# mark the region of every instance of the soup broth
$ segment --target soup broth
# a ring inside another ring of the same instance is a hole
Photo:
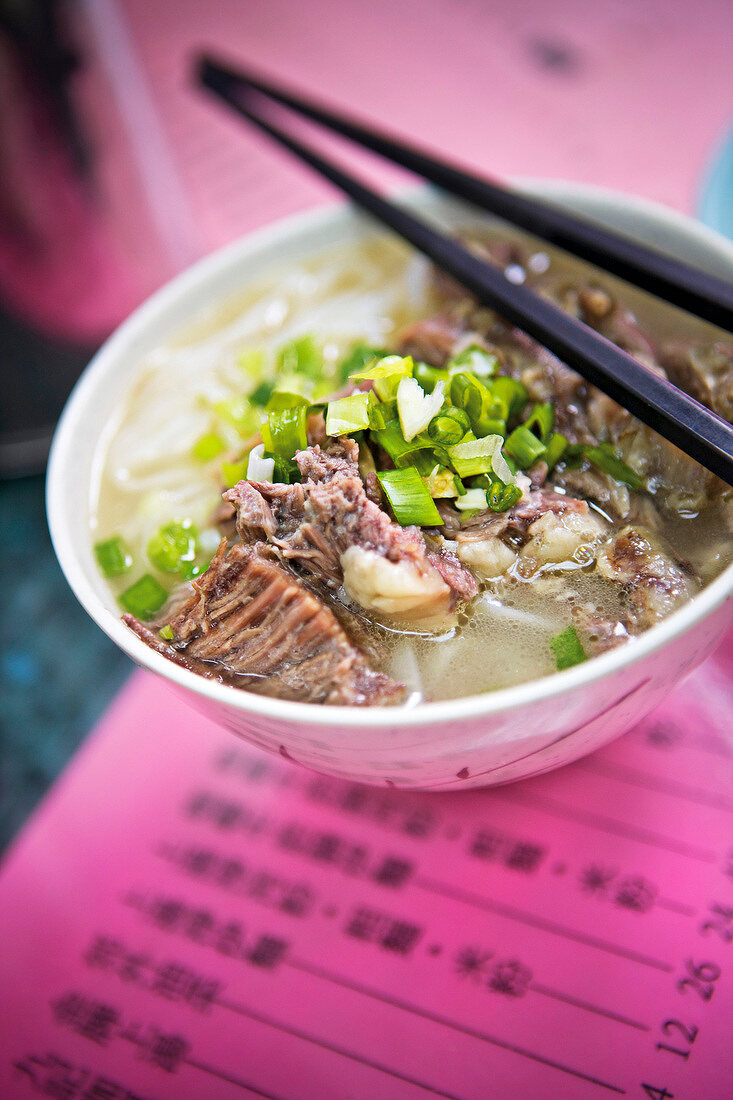
[[[684,466],[682,472],[649,450],[648,438],[626,427],[613,441],[622,481],[589,463],[592,444],[571,441],[560,464],[546,473],[537,464],[515,481],[523,495],[509,512],[490,514],[489,544],[502,559],[487,566],[481,515],[458,510],[455,494],[440,503],[445,526],[427,531],[428,558],[444,577],[441,553],[476,580],[478,595],[457,595],[444,619],[404,617],[359,603],[359,587],[344,565],[343,584],[331,583],[326,592],[304,563],[271,538],[270,557],[296,572],[312,598],[323,599],[371,668],[404,685],[403,703],[471,695],[538,678],[573,664],[556,639],[588,656],[632,639],[718,574],[732,560],[728,490]],[[224,535],[235,539],[231,508],[222,510],[222,482],[241,483],[258,426],[250,400],[278,374],[278,390],[292,384],[291,349],[317,349],[320,361],[316,406],[325,392],[344,392],[340,366],[356,344],[388,352],[415,349],[413,361],[441,359],[420,322],[436,313],[488,349],[496,347],[505,372],[529,387],[529,401],[542,398],[542,355],[533,375],[533,352],[488,311],[477,310],[398,243],[379,239],[263,274],[238,294],[194,321],[187,331],[156,350],[141,364],[127,400],[106,431],[92,503],[92,539],[97,546],[120,540],[131,563],[108,581],[116,599],[143,573],[169,593],[187,577],[160,566],[165,557],[150,557],[151,544],[170,523],[195,532],[187,595]],[[543,288],[571,312],[598,311],[594,322],[603,332],[604,289],[576,290],[587,274],[580,266],[494,233],[482,245],[518,279]],[[643,316],[648,306],[637,300],[644,331],[632,314],[618,314],[616,339],[644,361],[677,324],[684,340],[691,335],[671,311]],[[564,559],[547,551],[556,526],[565,522],[564,502],[582,501],[582,524],[567,520],[577,537]],[[621,546],[621,531],[633,530],[634,567],[649,585],[649,602],[636,600],[627,542]],[[256,691],[262,675],[238,670],[225,679]],[[541,499],[556,509],[520,517],[521,502]],[[623,471],[645,482],[645,492],[623,483]],[[555,412],[557,435],[565,431],[559,403]],[[518,516],[496,535],[501,515]],[[171,611],[163,607],[160,619],[149,614],[155,630]],[[163,644],[174,640],[163,628]]]

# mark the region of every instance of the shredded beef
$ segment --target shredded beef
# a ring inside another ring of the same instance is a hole
[[[481,540],[506,534],[523,538],[534,521],[549,512],[561,515],[571,512],[588,513],[588,503],[559,493],[547,488],[532,490],[528,497],[507,511],[499,513],[484,511],[467,520],[462,518],[458,511],[446,504],[439,506],[447,534],[461,542]]]
[[[597,557],[597,569],[602,576],[621,585],[628,610],[626,625],[630,632],[636,633],[649,628],[692,597],[700,588],[699,580],[689,565],[677,559],[657,534],[642,527],[628,526],[603,546]]]
[[[237,544],[228,550],[224,541],[206,573],[193,584],[194,593],[168,624],[174,636],[169,644],[128,614],[123,619],[147,644],[177,663],[203,675],[259,693],[299,702],[351,705],[376,705],[401,703],[405,689],[386,675],[372,670],[329,609],[280,565],[263,557],[253,548]]]
[[[670,342],[662,346],[660,356],[661,362],[672,381],[727,420],[733,421],[733,346],[722,342],[711,345],[691,345],[681,342]]]
[[[299,452],[295,457],[304,481],[291,486],[241,482],[224,495],[238,510],[237,529],[245,542],[268,541],[283,560],[292,563],[300,572],[313,575],[333,590],[340,588],[344,581],[342,557],[352,547],[371,552],[391,563],[409,568],[412,574],[432,584],[430,598],[434,602],[436,575],[444,584],[449,603],[474,597],[479,589],[472,574],[452,557],[428,551],[422,534],[417,527],[403,527],[391,521],[387,514],[367,496],[357,465],[358,451],[355,444],[350,454],[344,440],[339,453],[326,453],[318,446]]]

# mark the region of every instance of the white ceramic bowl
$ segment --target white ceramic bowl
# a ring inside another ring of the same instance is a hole
[[[53,443],[48,474],[48,512],[52,539],[62,568],[76,596],[98,625],[137,663],[162,677],[201,711],[246,740],[318,770],[368,783],[431,790],[487,786],[543,772],[590,752],[631,727],[663,699],[675,685],[713,650],[733,621],[733,565],[691,602],[633,643],[555,676],[488,694],[404,709],[321,707],[261,697],[200,678],[150,650],[120,621],[119,612],[96,568],[89,533],[89,491],[102,430],[145,354],[180,330],[191,318],[246,283],[265,265],[286,257],[294,259],[382,231],[346,206],[305,213],[261,230],[206,258],[158,292],[109,339],[81,377],[64,412]],[[728,279],[733,279],[733,246],[699,224],[647,201],[571,184],[533,181],[521,186],[662,247]],[[476,222],[476,213],[424,189],[407,196],[412,207],[439,215],[445,225]]]

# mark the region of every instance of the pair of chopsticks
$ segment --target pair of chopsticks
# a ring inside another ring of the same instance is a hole
[[[733,332],[733,287],[721,280],[582,219],[466,173],[256,76],[227,67],[206,56],[198,65],[199,82],[348,195],[358,205],[409,242],[470,291],[481,302],[530,335],[588,381],[719,477],[733,486],[733,426],[663,378],[653,374],[617,346],[527,288],[510,282],[499,268],[479,258],[457,242],[384,198],[266,117],[268,100],[282,105],[438,184],[441,188],[523,228],[685,310]]]

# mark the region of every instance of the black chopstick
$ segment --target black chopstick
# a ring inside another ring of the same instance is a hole
[[[204,81],[222,100],[346,193],[354,202],[416,247],[473,293],[480,302],[492,308],[535,339],[631,413],[724,480],[733,486],[733,426],[664,379],[657,376],[609,341],[524,286],[510,283],[498,268],[483,261],[461,245],[399,207],[394,206],[333,163],[275,125],[258,112],[241,82],[233,89],[230,82],[220,83],[212,73]]]
[[[449,192],[611,273],[676,306],[729,331],[733,331],[733,285],[665,254],[537,199],[531,199],[496,183],[467,173],[412,146],[359,123],[300,94],[277,85],[249,70],[235,70],[205,55],[199,62],[199,80],[214,90],[236,92],[237,88],[249,87],[277,102],[429,180]]]

